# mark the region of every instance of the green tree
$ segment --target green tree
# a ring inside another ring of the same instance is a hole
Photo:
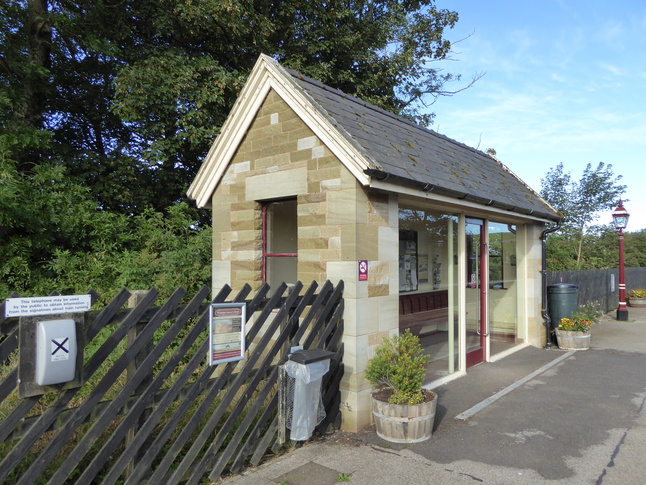
[[[619,260],[618,239],[617,230],[611,225],[591,226],[585,234],[578,269],[602,269],[617,268]],[[554,234],[548,239],[547,250],[547,267],[552,271],[570,270],[575,269],[575,265],[578,246],[578,241],[563,234]],[[624,246],[625,250],[625,267],[646,267],[646,229],[635,233],[625,232]]]
[[[643,229],[637,232],[629,232],[625,233],[625,263],[627,267],[646,267],[646,229]],[[615,236],[615,245],[617,244],[616,239],[616,233]]]
[[[163,297],[169,297],[178,286],[183,286],[190,296],[203,285],[210,286],[211,274],[211,227],[199,227],[192,211],[184,202],[173,206],[165,213],[155,212],[151,209],[132,217],[119,214],[103,213],[108,220],[98,226],[92,233],[93,239],[89,251],[56,250],[48,268],[51,274],[48,283],[61,292],[67,294],[85,293],[90,289],[98,291],[106,301],[112,297],[115,289],[126,287],[130,289],[147,289],[154,285]]]
[[[206,254],[209,215],[192,211],[182,202],[187,188],[224,121],[259,54],[269,54],[287,66],[398,114],[427,123],[433,117],[422,113],[435,96],[453,94],[445,86],[459,78],[435,69],[433,62],[448,57],[451,46],[443,34],[459,20],[456,12],[436,8],[434,0],[323,1],[319,2],[252,0],[87,0],[0,0],[0,246],[2,250],[0,291],[30,294],[53,291],[84,291],[91,287],[109,292],[109,287],[166,285],[162,273],[176,276],[175,283],[189,286],[208,278],[208,269],[188,269],[194,262],[189,253]],[[143,246],[143,241],[159,241],[159,235],[178,246],[168,247]]]
[[[98,291],[104,299],[112,298],[119,288],[146,289],[155,286],[163,296],[169,296],[177,286],[182,286],[190,292],[210,283],[211,227],[198,224],[194,211],[184,203],[175,204],[163,213],[149,209],[135,216],[102,210],[92,196],[88,187],[70,181],[62,164],[42,163],[27,171],[18,171],[16,161],[0,157],[0,296],[0,301],[15,291],[25,296],[44,295],[57,291],[66,294],[84,293],[91,289]]]
[[[41,164],[29,175],[10,170],[0,172],[0,225],[2,232],[0,243],[0,301],[15,291],[25,296],[50,294],[54,290],[66,294],[79,294],[94,288],[105,299],[112,298],[119,288],[140,289],[157,288],[163,296],[169,296],[177,286],[182,286],[190,292],[210,283],[211,259],[211,227],[199,225],[194,212],[184,203],[175,204],[163,213],[148,209],[141,214],[132,216],[101,210],[91,196],[87,187],[70,183],[60,166]]]
[[[3,257],[0,263],[0,287],[4,292],[10,290],[25,291],[35,287],[41,287],[47,274],[46,267],[55,249],[78,251],[87,250],[87,230],[95,222],[93,218],[96,212],[96,204],[89,196],[89,190],[81,185],[69,183],[65,178],[63,167],[42,162],[27,174],[16,169],[17,162],[6,160],[0,160],[0,253]]]
[[[15,144],[11,157],[24,170],[30,170],[45,158],[66,165],[68,177],[88,187],[103,209],[132,214],[152,207],[159,211],[182,199],[189,184],[235,100],[259,53],[269,54],[290,67],[396,113],[430,123],[432,115],[422,115],[422,108],[435,96],[452,93],[444,85],[458,78],[433,68],[433,61],[449,56],[451,44],[442,35],[459,20],[456,12],[436,8],[433,0],[385,0],[364,2],[333,0],[328,2],[221,0],[108,0],[80,2],[69,0],[0,0],[0,24],[3,28],[0,50],[0,99],[10,107],[11,119],[3,121],[2,131],[16,128],[51,133],[51,145]]]
[[[562,163],[551,169],[541,181],[541,196],[562,214],[563,219],[559,232],[550,236],[547,243],[548,261],[552,261],[557,267],[548,266],[551,270],[564,269],[581,269],[585,266],[597,267],[591,260],[586,261],[584,255],[585,242],[604,230],[602,226],[592,225],[600,212],[611,210],[616,206],[621,195],[626,189],[626,185],[620,185],[621,175],[615,176],[612,170],[612,165],[600,162],[595,169],[588,163],[579,181],[573,181],[570,173],[564,172]]]

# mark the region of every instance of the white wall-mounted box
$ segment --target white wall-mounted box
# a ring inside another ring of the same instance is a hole
[[[38,386],[43,386],[64,383],[75,379],[77,355],[77,341],[75,320],[70,319],[39,321],[36,328],[36,354],[35,379]]]

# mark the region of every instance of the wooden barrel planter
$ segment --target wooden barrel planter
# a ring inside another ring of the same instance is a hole
[[[641,308],[646,308],[646,299],[642,298],[628,298],[627,301],[628,305],[632,307]]]
[[[561,330],[557,328],[555,331],[559,348],[567,350],[588,350],[590,346],[591,332],[569,331]]]
[[[427,440],[432,436],[437,402],[437,395],[431,391],[426,391],[434,395],[431,401],[413,405],[393,404],[372,397],[372,409],[378,436],[388,441],[398,443],[415,443]]]

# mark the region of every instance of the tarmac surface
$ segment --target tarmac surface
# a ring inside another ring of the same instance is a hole
[[[646,483],[646,308],[629,308],[629,321],[617,322],[612,312],[592,329],[591,348],[585,351],[568,351],[527,347],[497,362],[481,364],[469,369],[466,376],[434,389],[439,397],[433,436],[428,441],[417,444],[393,444],[379,438],[372,427],[358,433],[335,432],[295,448],[239,475],[224,478],[215,483],[230,485],[332,485],[344,481],[355,485],[408,484],[538,484],[549,483],[623,485]],[[463,420],[455,417],[484,402]]]

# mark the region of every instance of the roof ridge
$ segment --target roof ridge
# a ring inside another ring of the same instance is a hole
[[[206,206],[249,125],[254,118],[268,92],[274,89],[362,184],[379,188],[383,183],[396,192],[412,189],[426,193],[433,191],[439,197],[462,200],[477,205],[493,206],[497,210],[553,221],[559,214],[532,189],[499,160],[493,156],[377,106],[287,68],[269,56],[261,55],[218,136],[214,142],[189,191],[189,196],[196,199],[201,206]]]

